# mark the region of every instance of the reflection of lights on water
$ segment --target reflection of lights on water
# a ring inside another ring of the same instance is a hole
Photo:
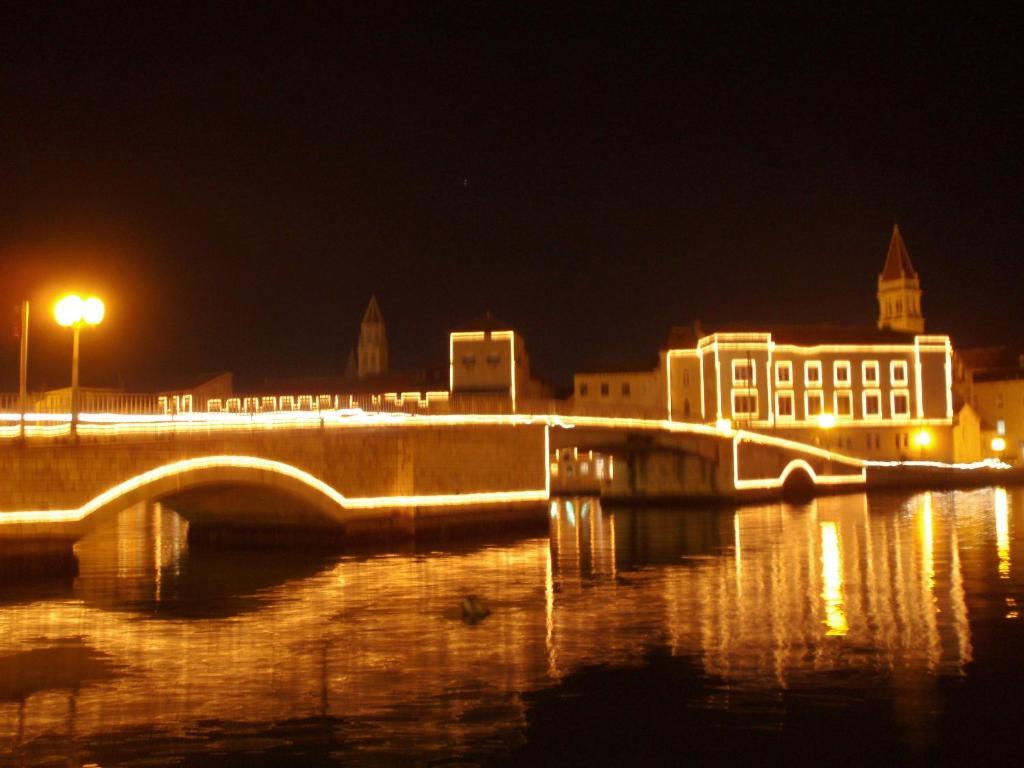
[[[552,519],[556,519],[558,514],[558,503],[556,500],[552,500],[550,504],[550,516]]]
[[[737,575],[739,575],[741,570],[742,553],[740,531],[739,514],[734,512],[734,518],[733,522],[734,528],[734,546],[735,566]]]
[[[581,506],[580,515],[581,519],[587,516],[589,509],[589,502],[583,502]]]
[[[1003,488],[996,488],[994,494],[994,499],[998,562],[998,571],[1001,579],[1009,579],[1010,575],[1011,561],[1009,541],[1009,531],[1008,500],[1007,491]]]
[[[922,531],[922,556],[926,581],[926,588],[930,590],[934,587],[934,575],[933,525],[932,502],[931,493],[924,493],[921,521]]]
[[[821,522],[823,591],[822,595],[826,613],[825,621],[828,627],[827,635],[843,637],[849,629],[844,610],[842,588],[841,561],[837,526],[835,522]]]
[[[573,502],[567,500],[565,503],[566,512],[568,521],[572,527],[575,527],[576,521],[575,510]]]

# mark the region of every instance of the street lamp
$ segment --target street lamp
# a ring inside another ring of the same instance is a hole
[[[79,404],[79,359],[80,331],[83,326],[94,326],[102,322],[105,312],[103,301],[96,297],[82,298],[74,294],[70,294],[61,298],[55,305],[54,313],[57,323],[63,327],[71,327],[73,332],[72,378],[71,385],[71,433],[77,436],[77,427]]]
[[[832,429],[836,424],[836,420],[833,414],[823,412],[817,416],[817,425],[822,431],[824,445],[823,447],[828,451],[828,430]]]
[[[1002,459],[1002,455],[1006,448],[1006,439],[1000,436],[997,436],[992,438],[990,445],[993,452],[997,454],[998,458]]]
[[[914,440],[919,449],[919,459],[923,460],[923,456],[924,450],[928,448],[932,443],[932,433],[926,429],[922,429],[915,434]]]

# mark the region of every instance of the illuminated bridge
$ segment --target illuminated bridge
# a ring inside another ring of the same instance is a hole
[[[534,519],[564,483],[556,457],[568,451],[598,452],[608,467],[601,495],[623,498],[732,499],[769,494],[801,482],[809,490],[860,487],[866,479],[865,462],[806,445],[753,433],[663,420],[518,414],[482,415],[375,413],[352,409],[281,413],[198,413],[146,415],[81,414],[75,435],[67,415],[36,415],[25,425],[13,414],[0,428],[0,541],[66,546],[115,513],[141,501],[161,501],[187,518],[197,532],[241,527],[327,531],[345,538],[412,536],[424,531]]]

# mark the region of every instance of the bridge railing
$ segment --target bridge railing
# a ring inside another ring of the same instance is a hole
[[[515,410],[508,396],[480,394],[451,394],[446,391],[369,394],[245,395],[199,400],[189,395],[164,395],[148,393],[92,392],[86,390],[79,394],[79,412],[85,414],[142,415],[170,415],[188,413],[279,413],[347,409],[371,412],[418,414],[509,415],[515,413],[570,416],[612,416],[654,419],[663,418],[663,413],[649,408],[616,406],[613,410],[591,405],[579,407],[571,399],[537,398],[517,400]],[[23,404],[17,393],[0,393],[0,414],[71,414],[70,391],[60,390],[47,393],[30,393]]]

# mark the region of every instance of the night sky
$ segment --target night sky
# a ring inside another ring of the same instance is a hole
[[[86,5],[26,3],[0,11],[0,291],[4,309],[26,296],[35,300],[30,367],[32,387],[66,384],[71,339],[50,320],[49,305],[64,286],[98,292],[107,299],[109,320],[83,338],[82,384],[118,383],[135,390],[226,369],[246,378],[341,373],[370,294],[377,293],[388,325],[393,369],[445,364],[448,329],[488,310],[525,333],[536,373],[564,385],[573,369],[651,359],[671,324],[723,321],[875,323],[875,286],[895,220],[922,280],[928,330],[951,333],[960,344],[1019,343],[1024,322],[1021,194],[1022,38],[1020,25],[964,5],[961,16],[939,16],[934,5],[906,15],[705,15],[680,2],[672,8],[546,3],[535,7],[479,2],[306,8],[255,3]],[[13,310],[6,310],[0,374],[5,391],[17,388]]]

